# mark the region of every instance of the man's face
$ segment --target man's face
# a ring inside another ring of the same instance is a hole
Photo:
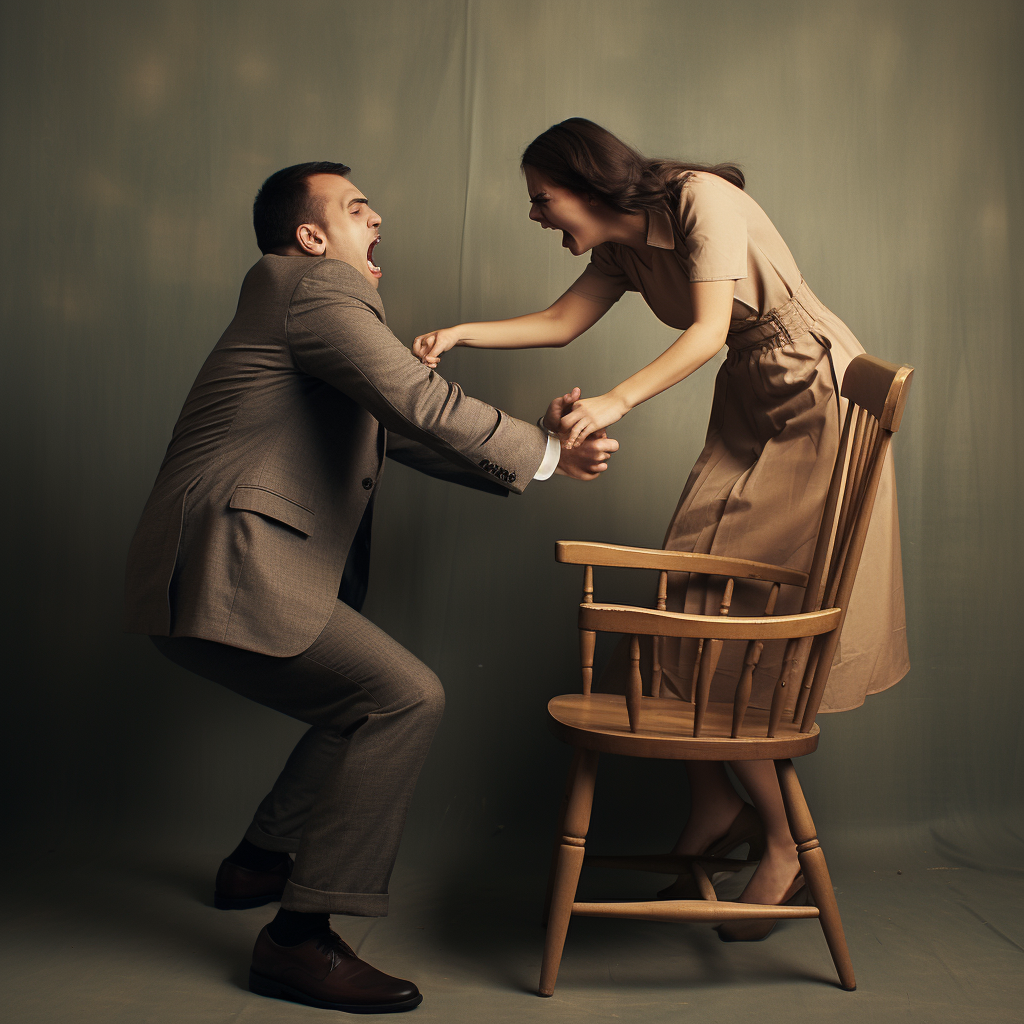
[[[372,251],[380,239],[379,228],[382,220],[369,206],[367,199],[350,180],[335,174],[315,174],[306,180],[311,195],[316,195],[324,200],[324,210],[319,227],[324,246],[323,253],[326,257],[345,262],[357,269],[376,288],[383,272],[372,263]]]

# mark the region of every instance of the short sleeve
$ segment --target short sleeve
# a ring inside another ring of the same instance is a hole
[[[625,292],[633,287],[628,277],[612,256],[606,244],[600,244],[592,250],[591,261],[583,273],[568,290],[587,299],[609,306],[616,302]]]
[[[692,175],[684,184],[681,197],[680,222],[690,264],[689,282],[694,282],[743,279],[747,277],[747,241],[748,233],[746,220],[725,190],[715,182],[703,181]]]

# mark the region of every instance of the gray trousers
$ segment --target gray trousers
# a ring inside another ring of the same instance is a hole
[[[385,916],[388,908],[387,890],[412,793],[444,707],[444,694],[437,676],[404,648],[340,599],[325,629],[305,652],[292,658],[276,658],[201,639],[182,637],[153,637],[156,647],[174,663],[251,699],[311,725],[289,757],[273,788],[260,804],[245,838],[260,848],[296,853],[294,868],[280,905],[292,911],[341,913],[364,916]]]

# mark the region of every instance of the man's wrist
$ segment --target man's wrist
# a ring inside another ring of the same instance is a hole
[[[557,436],[548,433],[545,454],[540,466],[533,477],[534,480],[545,480],[551,477],[557,468],[561,457],[561,446]]]
[[[537,424],[545,433],[550,438],[554,438],[560,440],[558,432],[548,427],[546,420],[546,413],[545,416],[540,417],[537,422]]]

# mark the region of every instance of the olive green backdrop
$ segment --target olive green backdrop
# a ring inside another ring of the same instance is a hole
[[[517,156],[533,136],[564,116],[587,115],[651,154],[738,162],[817,293],[875,354],[918,367],[908,415],[896,444],[912,669],[902,684],[852,712],[824,719],[821,750],[801,768],[823,834],[892,849],[913,843],[969,863],[1020,867],[1022,784],[1020,614],[1022,175],[1022,15],[1014,2],[951,3],[689,0],[310,2],[43,3],[6,5],[2,46],[3,346],[5,617],[5,817],[15,841],[234,843],[299,731],[292,723],[164,664],[145,639],[120,634],[120,586],[126,548],[189,383],[232,314],[243,272],[258,258],[248,215],[256,187],[274,169],[306,159],[343,160],[383,218],[381,295],[400,338],[465,319],[516,314],[548,305],[584,267],[529,221]],[[715,366],[710,366],[616,425],[622,453],[594,486],[558,478],[505,501],[451,487],[391,465],[379,499],[368,615],[431,665],[445,682],[450,706],[417,796],[404,856],[497,851],[511,842],[543,852],[566,754],[545,731],[545,699],[576,685],[574,614],[579,574],[551,561],[558,536],[657,545],[703,439]],[[604,391],[663,349],[674,336],[632,295],[571,347],[543,352],[448,354],[442,370],[473,394],[530,419],[564,388]],[[678,769],[610,762],[600,789],[595,831],[609,839],[618,812],[632,811],[631,839],[651,847],[668,840],[687,803]],[[646,595],[646,582],[627,579],[624,594]]]

